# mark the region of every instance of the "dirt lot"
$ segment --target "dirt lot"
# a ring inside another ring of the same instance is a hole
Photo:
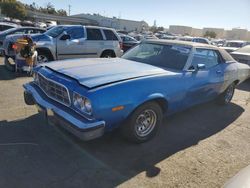
[[[14,73],[7,72],[0,59],[0,163],[0,187],[9,188],[19,188],[82,187],[188,187],[207,188],[221,187],[225,181],[236,173],[242,168],[250,164],[250,84],[249,80],[238,87],[232,103],[227,106],[218,106],[212,102],[207,104],[201,105],[177,114],[165,120],[157,137],[148,143],[137,145],[131,144],[123,140],[117,132],[107,135],[100,139],[89,142],[82,142],[67,133],[59,131],[47,125],[42,116],[38,115],[35,107],[26,106],[23,101],[22,84],[32,79],[25,76],[16,77]]]

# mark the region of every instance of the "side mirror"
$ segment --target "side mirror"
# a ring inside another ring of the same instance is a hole
[[[63,41],[68,40],[71,38],[70,35],[66,34],[62,35],[64,36],[61,36],[60,40],[65,40]]]
[[[198,64],[197,66],[197,70],[202,70],[206,68],[205,64]]]

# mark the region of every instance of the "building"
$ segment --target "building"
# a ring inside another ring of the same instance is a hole
[[[234,29],[226,31],[226,36],[224,36],[228,39],[233,40],[249,40],[250,38],[249,39],[249,34],[247,33],[249,33],[247,29],[234,28]]]
[[[202,33],[203,37],[206,33],[207,32],[209,31],[210,32],[215,32],[216,34],[216,38],[224,38],[225,32],[226,31],[222,28],[203,28]]]
[[[56,21],[58,25],[59,24],[73,24],[90,25],[98,25],[98,22],[95,22],[97,21],[86,18],[76,18],[68,16],[61,16],[49,14],[46,14],[38,12],[30,11],[28,9],[27,13],[29,18],[36,21]]]
[[[128,32],[132,31],[136,31],[140,32],[143,31],[148,30],[149,26],[148,25],[145,21],[137,21],[122,19],[114,17],[112,18],[107,17],[99,15],[100,14],[76,14],[78,15],[73,15],[70,17],[78,18],[89,19],[93,20],[97,22],[99,26],[114,28],[114,29],[128,31]]]
[[[191,36],[198,37],[202,37],[203,35],[203,30],[201,29],[196,28],[192,28]]]
[[[172,33],[182,35],[191,35],[192,33],[192,27],[186,26],[174,25],[170,25],[169,28],[169,32]]]
[[[170,25],[169,28],[169,32],[172,33],[182,35],[182,36],[187,35],[195,37],[202,37],[208,31],[212,31],[216,33],[216,38],[219,38],[231,40],[245,40],[250,41],[250,31],[248,31],[247,29],[235,28],[231,29],[233,30],[226,30],[222,28],[202,28],[204,29],[193,28],[188,26],[174,25]]]

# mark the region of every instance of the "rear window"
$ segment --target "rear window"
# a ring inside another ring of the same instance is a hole
[[[113,31],[109,30],[103,30],[106,37],[106,41],[107,40],[117,41],[118,39],[116,35],[115,35]]]
[[[87,28],[87,40],[103,40],[103,37],[101,32],[100,29],[97,29]]]

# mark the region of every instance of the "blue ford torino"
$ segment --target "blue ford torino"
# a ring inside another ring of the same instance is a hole
[[[130,140],[138,143],[147,141],[154,136],[161,124],[164,115],[168,115],[185,109],[189,107],[215,99],[220,104],[228,104],[232,99],[236,85],[248,78],[250,72],[249,66],[236,62],[227,52],[214,46],[196,43],[178,41],[156,40],[149,40],[143,42],[124,54],[122,58],[106,59],[80,59],[60,61],[44,64],[40,64],[34,71],[34,81],[24,85],[24,98],[27,105],[36,105],[39,111],[45,114],[50,124],[61,126],[76,136],[83,140],[90,140],[101,136],[106,132],[114,130],[116,128],[120,127],[124,136]]]

